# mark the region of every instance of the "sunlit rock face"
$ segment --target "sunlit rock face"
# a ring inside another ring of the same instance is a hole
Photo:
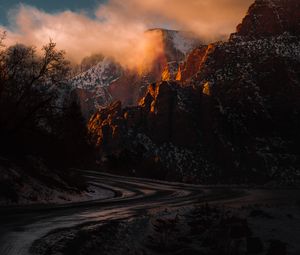
[[[117,102],[113,103],[108,107],[102,109],[89,120],[88,126],[90,138],[97,147],[101,148],[102,151],[112,151],[116,152],[116,150],[122,146],[120,134],[121,130],[123,127],[124,122],[121,116],[122,110],[121,103],[117,101]]]
[[[196,145],[189,140],[197,139],[197,131],[199,128],[199,120],[194,121],[193,116],[199,109],[199,104],[201,95],[198,89],[188,88],[190,89],[183,88],[176,83],[166,82],[162,82],[149,85],[146,95],[141,99],[138,106],[121,109],[121,102],[115,102],[106,108],[102,109],[91,118],[89,124],[89,130],[94,143],[99,146],[105,146],[110,143],[111,138],[115,138],[116,130],[121,130],[127,132],[130,130],[135,132],[142,131],[157,143],[162,144],[165,142],[171,142],[180,146],[193,148]],[[103,127],[109,126],[110,132],[104,132]]]
[[[214,50],[214,45],[209,45],[207,46],[203,46],[196,48],[189,54],[188,55],[185,62],[181,64],[176,75],[176,80],[182,82],[189,83],[192,77],[194,77],[202,67],[210,53]]]
[[[195,48],[180,66],[174,77],[169,70],[164,70],[163,82],[150,85],[138,106],[116,111],[118,115],[110,114],[116,122],[120,121],[118,137],[123,139],[121,147],[99,150],[100,154],[114,155],[114,161],[129,159],[126,171],[140,167],[146,162],[155,171],[163,173],[159,177],[199,182],[208,180],[217,181],[266,182],[272,180],[287,182],[299,181],[300,157],[300,150],[298,145],[300,141],[300,41],[299,34],[295,32],[299,27],[298,15],[300,11],[298,1],[286,0],[256,1],[250,8],[246,18],[227,42],[218,42],[210,45]],[[98,143],[99,148],[110,143],[110,137],[101,136],[102,142]],[[268,17],[271,13],[278,13],[277,19]],[[270,19],[272,25],[264,21]],[[114,154],[115,148],[119,155]],[[170,82],[175,78],[176,82]]]
[[[111,162],[115,162],[114,166],[115,170],[121,167],[125,174],[135,169],[135,173],[143,176],[163,178],[170,178],[180,180],[184,177],[187,181],[195,174],[194,171],[202,166],[203,171],[202,175],[207,174],[210,166],[199,154],[201,137],[200,126],[201,128],[200,106],[202,94],[199,88],[187,87],[183,88],[178,84],[166,81],[149,85],[148,89],[144,97],[140,101],[138,106],[124,108],[120,111],[120,103],[115,103],[106,108],[101,110],[92,117],[89,123],[89,135],[92,142],[98,150],[100,157],[107,157],[111,159]],[[184,172],[186,166],[190,166],[186,175]],[[172,172],[166,169],[172,167]],[[121,162],[119,166],[116,162]],[[198,176],[194,178],[200,178],[200,174]]]
[[[108,105],[116,100],[121,101],[124,106],[136,105],[140,99],[145,93],[149,84],[161,80],[174,80],[180,64],[184,61],[187,54],[197,46],[201,44],[200,40],[193,35],[189,33],[180,32],[171,30],[157,29],[153,29],[145,32],[159,34],[162,39],[162,53],[157,55],[153,65],[141,68],[140,70],[130,70],[122,67],[112,59],[105,58],[96,65],[84,72],[78,75],[71,80],[72,87],[78,92],[79,99],[84,114],[87,119],[98,109]]]

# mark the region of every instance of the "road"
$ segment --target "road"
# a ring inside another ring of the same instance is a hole
[[[177,208],[192,205],[196,203],[208,201],[217,202],[228,200],[229,204],[232,199],[241,200],[254,199],[249,193],[243,192],[239,189],[233,192],[232,190],[224,187],[214,188],[176,183],[170,183],[145,179],[116,176],[94,172],[84,172],[90,183],[113,191],[115,196],[111,198],[73,204],[56,206],[31,206],[0,209],[0,255],[25,255],[29,254],[29,250],[34,241],[39,239],[51,231],[64,228],[68,228],[87,223],[98,222],[105,222],[117,219],[126,219],[168,208]],[[261,196],[264,192],[259,192],[260,196],[266,198],[267,196]]]

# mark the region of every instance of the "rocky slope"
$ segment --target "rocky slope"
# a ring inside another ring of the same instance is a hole
[[[112,101],[112,98],[109,92],[108,88],[111,83],[120,78],[123,72],[122,67],[113,61],[113,59],[105,58],[94,66],[90,68],[86,71],[78,75],[71,80],[72,87],[79,100],[81,107],[84,116],[89,116],[94,113],[95,109],[99,108],[99,106],[103,106]]]
[[[255,38],[273,36],[277,36],[282,34],[288,31],[292,35],[299,35],[300,30],[299,25],[300,14],[299,13],[299,1],[295,0],[262,0],[254,2],[256,3],[251,6],[248,13],[241,24],[237,28],[237,35],[244,36],[251,38]]]
[[[68,170],[63,171],[50,169],[45,165],[41,159],[35,158],[33,156],[16,163],[9,159],[0,156],[0,206],[22,205],[29,204],[43,204],[52,203],[54,204],[72,202],[88,199],[91,195],[88,191],[88,186],[82,175]]]
[[[101,110],[90,119],[89,124],[89,135],[92,143],[96,146],[102,161],[109,169],[123,173],[134,174],[150,177],[155,177],[165,179],[172,179],[189,181],[201,178],[206,179],[216,171],[215,165],[210,165],[206,158],[207,154],[201,144],[201,119],[197,116],[201,116],[201,93],[200,88],[186,87],[182,87],[176,83],[164,81],[160,83],[156,83],[149,86],[145,96],[136,107],[128,107],[123,109],[120,102],[115,102],[108,107]],[[201,168],[201,174],[197,170]]]
[[[175,76],[179,65],[185,58],[188,53],[196,46],[200,44],[199,38],[198,40],[192,34],[170,30],[158,29],[151,29],[145,33],[160,33],[162,38],[164,50],[162,55],[157,57],[156,64],[149,71],[139,74],[134,71],[126,70],[113,60],[106,57],[96,65],[78,75],[71,80],[71,84],[75,92],[79,99],[84,115],[88,118],[98,109],[116,100],[120,100],[125,105],[136,105],[138,101],[145,92],[149,83],[155,82],[160,80],[162,75],[167,72],[168,75]]]
[[[137,172],[142,175],[191,181],[217,181],[221,176],[223,181],[262,182],[273,180],[291,183],[299,179],[300,171],[299,129],[300,125],[300,38],[298,32],[300,28],[300,3],[296,0],[257,0],[250,8],[246,17],[238,27],[237,32],[231,35],[228,42],[218,42],[205,47],[197,48],[189,54],[185,63],[181,65],[175,77],[165,80],[177,80],[177,82],[166,81],[150,85],[139,106],[122,109],[121,104],[116,103],[94,115],[90,121],[89,126],[91,141],[96,144],[102,157],[109,169],[119,169],[120,171]]]

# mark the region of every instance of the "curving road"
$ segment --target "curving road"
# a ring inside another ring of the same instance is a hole
[[[239,190],[233,191],[225,187],[213,188],[201,186],[176,183],[170,183],[145,179],[133,178],[116,176],[94,172],[84,172],[91,184],[113,191],[115,195],[114,197],[105,199],[59,206],[34,206],[10,208],[0,208],[0,255],[24,255],[29,254],[29,249],[35,240],[38,240],[51,231],[64,228],[74,227],[82,224],[96,222],[105,222],[117,219],[125,219],[153,212],[167,208],[177,208],[207,201],[219,201],[227,199],[230,203],[230,198],[246,197],[246,193]]]

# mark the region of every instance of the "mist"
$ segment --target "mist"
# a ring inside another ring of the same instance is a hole
[[[79,63],[84,57],[94,54],[101,53],[116,60],[122,65],[128,68],[134,68],[151,65],[158,55],[163,52],[161,33],[144,33],[147,29],[155,27],[163,27],[192,32],[198,36],[202,41],[209,42],[225,38],[231,33],[235,31],[235,27],[239,24],[253,0],[185,0],[153,0],[149,1],[131,0],[110,0],[105,4],[99,5],[92,18],[85,13],[66,11],[55,13],[47,13],[34,7],[21,4],[8,12],[10,25],[1,29],[7,31],[6,45],[18,43],[35,46],[39,49],[48,42],[50,38],[56,42],[59,49],[64,49],[69,59],[75,63]]]

